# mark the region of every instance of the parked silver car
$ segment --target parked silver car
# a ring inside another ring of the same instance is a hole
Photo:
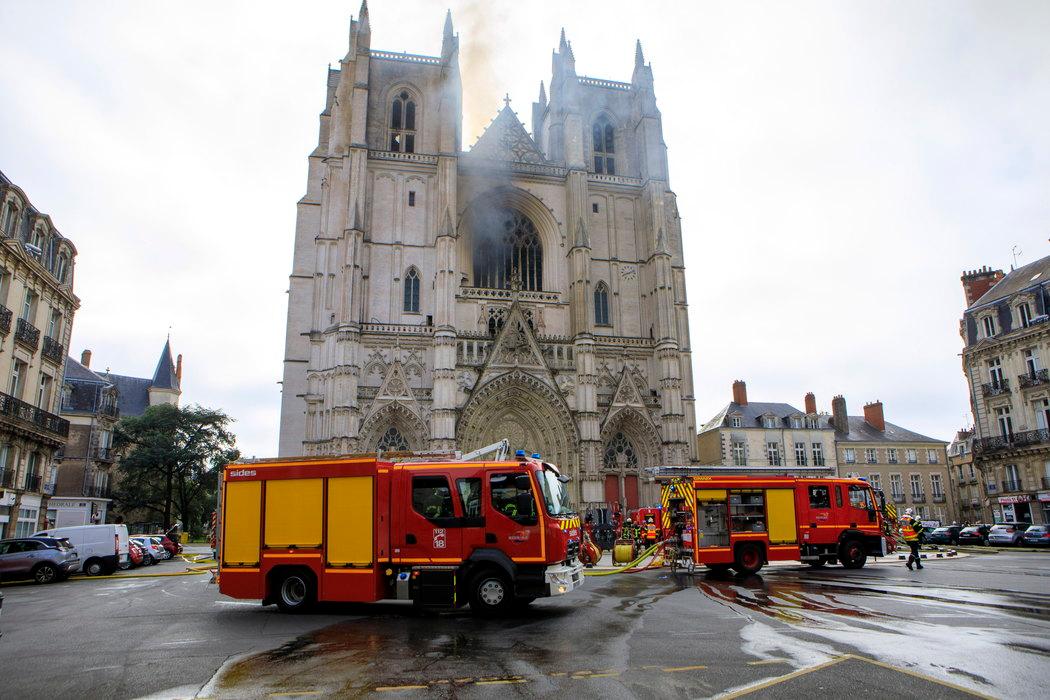
[[[1000,524],[995,524],[989,531],[987,538],[988,544],[994,546],[1017,546],[1023,544],[1023,533],[1027,525],[1015,523],[1002,523]]]
[[[38,583],[48,583],[64,580],[79,567],[80,562],[77,550],[65,540],[50,538],[20,538],[14,539],[0,540],[0,580],[25,579],[32,579]]]

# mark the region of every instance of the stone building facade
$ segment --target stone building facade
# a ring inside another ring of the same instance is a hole
[[[973,430],[965,429],[957,432],[956,437],[948,447],[949,479],[954,483],[957,494],[960,522],[977,523],[990,523],[992,518],[991,508],[986,506],[983,492],[984,488],[980,475],[974,463],[973,444]]]
[[[61,416],[70,422],[68,442],[57,464],[58,475],[50,505],[49,519],[58,527],[106,522],[110,512],[112,490],[119,482],[119,466],[121,455],[113,446],[114,429],[120,418],[142,415],[148,407],[166,403],[178,406],[181,393],[182,355],[173,360],[170,339],[164,346],[152,378],[141,378],[91,370],[91,350],[83,350],[79,362],[71,357],[67,358],[64,376]]]
[[[1050,255],[1006,274],[986,267],[963,274],[962,280],[967,306],[959,328],[963,341],[962,367],[968,386],[974,418],[973,458],[983,483],[982,508],[995,522],[1050,523],[1050,364],[1050,313],[1047,285],[1050,280]]]
[[[469,151],[463,151],[459,40],[447,16],[440,57],[373,51],[366,5],[351,24],[349,50],[337,69],[330,69],[318,144],[310,158],[306,195],[299,202],[289,300],[279,451],[283,455],[335,454],[382,449],[473,449],[507,437],[514,447],[540,453],[573,474],[577,499],[585,503],[654,501],[655,485],[638,486],[642,467],[690,462],[695,456],[695,425],[681,225],[668,179],[667,160],[651,70],[638,45],[632,80],[624,82],[577,76],[572,48],[563,35],[554,56],[549,100],[544,83],[532,108],[532,135],[507,104]]]
[[[79,299],[73,293],[75,249],[71,241],[60,234],[48,215],[37,210],[19,187],[0,172],[0,382],[0,537],[24,536],[44,527],[49,498],[54,488],[54,457],[67,441],[69,423],[58,415],[64,362]]]
[[[838,476],[835,443],[835,433],[827,413],[818,413],[814,394],[808,393],[804,398],[805,411],[785,403],[749,402],[745,381],[738,380],[733,383],[733,400],[700,430],[697,440],[699,460],[703,470],[713,472],[724,471],[732,473],[766,473],[802,476]]]
[[[849,416],[843,396],[835,396],[832,402],[831,424],[834,428],[840,475],[864,478],[885,493],[887,502],[895,504],[900,512],[910,506],[920,518],[949,524],[959,519],[957,493],[950,485],[946,441],[928,437],[886,421],[882,401],[865,404],[863,416]]]

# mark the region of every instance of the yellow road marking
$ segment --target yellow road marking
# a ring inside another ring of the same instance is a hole
[[[766,665],[784,663],[789,663],[789,660],[785,659],[777,658],[776,659],[760,660],[747,662],[747,665],[754,666]]]
[[[286,692],[278,692],[270,693],[266,696],[275,698],[280,697],[291,697],[308,696],[321,695],[320,691],[290,691]]]
[[[392,691],[411,690],[426,689],[428,685],[404,685],[402,686],[384,686],[375,688],[375,691],[380,692]]]
[[[672,667],[666,667],[660,668],[664,672],[678,672],[698,670],[703,670],[708,667],[705,665],[692,665],[694,666]]]
[[[474,685],[483,685],[506,684],[528,683],[528,680],[523,678],[516,678],[512,679],[491,680],[481,681],[477,681]]]
[[[961,685],[956,684],[950,681],[940,679],[908,669],[894,666],[890,664],[866,657],[847,653],[846,658],[866,662],[890,670],[898,671],[919,679],[928,681],[969,694],[975,697],[991,700],[993,696],[987,695]]]
[[[802,669],[753,685],[738,690],[734,692],[717,696],[722,700],[729,700],[753,693],[783,682],[812,673],[816,671],[831,667],[846,660],[849,656],[840,656],[826,662]]]

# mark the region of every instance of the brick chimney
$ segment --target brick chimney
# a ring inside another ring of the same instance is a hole
[[[993,286],[1005,276],[1002,270],[993,270],[984,265],[979,270],[965,271],[961,278],[967,307],[971,306]]]
[[[848,417],[845,398],[841,395],[836,395],[832,401],[832,424],[837,432],[845,434],[849,432]]]
[[[878,400],[864,405],[864,413],[865,421],[872,427],[881,432],[885,432],[885,423],[884,416],[882,401]]]
[[[808,414],[816,414],[817,412],[815,397],[814,392],[808,392],[805,396],[804,400],[805,406],[805,412]]]
[[[182,372],[183,364],[183,357],[181,353],[177,355],[176,368],[176,379],[181,387]]]
[[[747,400],[746,383],[742,380],[736,380],[733,384],[733,402],[741,406],[747,405]]]
[[[87,349],[82,351],[81,359],[80,363],[86,368],[90,368],[90,364],[92,356],[91,350]]]

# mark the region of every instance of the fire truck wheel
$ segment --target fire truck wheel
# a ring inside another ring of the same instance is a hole
[[[313,576],[300,570],[294,570],[286,573],[279,578],[276,600],[278,608],[284,612],[300,612],[309,608],[313,603],[316,597],[316,588]]]
[[[839,560],[846,569],[858,569],[863,567],[866,561],[866,554],[862,543],[859,539],[851,538],[842,542],[839,549]]]
[[[739,574],[753,574],[758,572],[762,567],[764,563],[763,558],[763,552],[761,546],[751,543],[747,543],[737,546],[733,567]]]
[[[515,600],[510,583],[503,574],[493,569],[486,569],[477,574],[471,581],[469,598],[472,610],[476,615],[489,616],[505,613],[514,605]]]

